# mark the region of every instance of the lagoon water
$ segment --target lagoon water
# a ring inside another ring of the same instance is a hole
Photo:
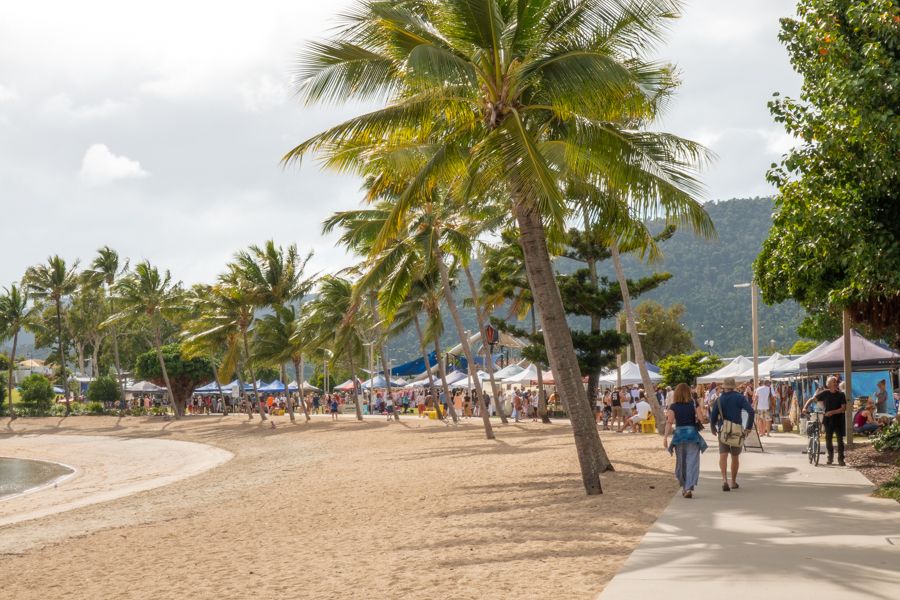
[[[56,463],[0,457],[0,499],[23,492],[29,489],[43,485],[65,475],[72,473],[72,469]]]

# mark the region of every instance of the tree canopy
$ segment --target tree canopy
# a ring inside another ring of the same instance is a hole
[[[869,325],[875,331],[900,343],[900,234],[897,228],[900,218],[900,126],[900,8],[895,0],[800,0],[796,18],[782,18],[780,38],[788,50],[794,69],[804,78],[799,99],[777,97],[769,104],[772,115],[799,143],[767,176],[778,189],[773,227],[754,266],[765,302],[771,303],[793,298],[806,307],[849,309],[855,321]]]

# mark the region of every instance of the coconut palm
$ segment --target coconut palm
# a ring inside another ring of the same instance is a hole
[[[13,283],[0,294],[0,340],[12,338],[11,354],[9,358],[8,381],[8,401],[11,415],[13,414],[12,395],[14,385],[13,376],[19,332],[24,328],[32,324],[36,309],[33,305],[29,307],[29,300],[27,292]]]
[[[318,282],[318,294],[307,306],[307,315],[302,328],[293,335],[294,340],[298,339],[312,347],[327,349],[331,351],[330,362],[334,364],[341,359],[347,362],[354,385],[354,400],[357,419],[361,421],[362,415],[357,374],[357,360],[361,360],[368,332],[371,328],[372,316],[365,311],[365,303],[359,300],[352,282],[345,278],[337,276],[325,276]],[[298,384],[302,384],[302,380],[298,375]]]
[[[183,416],[183,408],[176,404],[162,352],[163,340],[163,328],[166,320],[176,319],[187,311],[188,305],[180,282],[173,282],[169,270],[162,272],[148,261],[144,261],[135,266],[134,270],[116,282],[114,289],[116,312],[106,322],[109,326],[120,323],[134,323],[145,321],[149,326],[152,345],[158,358],[169,401],[173,408],[176,418]]]
[[[45,264],[36,265],[28,268],[23,279],[23,285],[35,300],[52,306],[55,311],[57,346],[60,375],[60,383],[64,390],[66,406],[66,415],[70,413],[70,401],[71,395],[67,382],[66,359],[66,345],[63,333],[63,306],[69,295],[73,293],[77,287],[78,281],[77,275],[78,261],[67,267],[65,260],[57,255],[48,258]]]
[[[406,212],[436,185],[445,184],[475,195],[491,188],[503,188],[507,209],[518,224],[528,275],[542,321],[547,350],[561,397],[571,417],[585,489],[590,494],[600,493],[601,446],[592,415],[584,395],[576,357],[550,259],[546,239],[561,239],[571,206],[563,192],[563,182],[573,179],[619,187],[624,181],[648,195],[687,199],[699,190],[693,171],[703,149],[677,137],[637,130],[631,124],[657,113],[659,96],[675,87],[672,67],[646,59],[669,22],[678,16],[678,0],[565,1],[481,0],[411,0],[393,4],[359,0],[329,41],[313,43],[301,56],[299,77],[301,97],[307,102],[387,99],[387,107],[355,117],[307,140],[285,155],[287,162],[318,151],[328,167],[356,171],[375,154],[390,153],[396,157],[417,153],[429,157],[398,199],[380,239],[383,247],[402,229]]]
[[[287,406],[291,422],[295,422],[294,405],[287,387],[288,381],[284,365],[288,361],[294,366],[300,401],[307,423],[310,418],[304,398],[303,389],[304,353],[307,341],[303,334],[303,325],[299,309],[292,305],[282,306],[277,305],[273,307],[274,313],[266,316],[259,320],[255,333],[252,348],[253,358],[258,361],[279,366],[288,399]]]
[[[82,274],[85,282],[89,285],[96,288],[105,287],[109,314],[114,313],[112,289],[118,279],[127,273],[129,260],[121,261],[118,252],[107,245],[97,250],[97,254],[89,266]],[[120,389],[120,396],[124,401],[125,389],[125,379],[121,368],[119,352],[118,338],[116,326],[112,325],[110,331],[112,340],[114,364],[116,369],[116,375]]]
[[[274,240],[269,240],[262,246],[251,245],[247,250],[239,251],[230,265],[232,271],[250,293],[257,308],[268,308],[276,312],[286,308],[293,303],[299,304],[312,286],[313,278],[304,277],[305,268],[313,253],[308,253],[304,258],[299,255],[296,244],[291,244],[285,249],[275,245]],[[285,389],[291,421],[295,420],[290,392]],[[282,380],[286,385],[287,379],[284,360],[279,365]],[[282,355],[289,358],[293,352],[293,348],[285,347]],[[308,421],[310,419],[304,402],[302,403]],[[284,341],[290,338],[290,332],[283,332],[288,334]],[[289,313],[281,313],[281,317],[286,317]],[[298,315],[294,314],[293,321],[297,320]],[[302,379],[298,379],[298,385],[302,385]],[[302,388],[299,393],[302,400],[303,394]],[[270,322],[269,326],[274,326],[275,322]]]

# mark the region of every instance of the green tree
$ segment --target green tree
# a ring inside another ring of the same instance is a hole
[[[636,321],[646,358],[653,363],[657,363],[663,358],[671,354],[682,354],[694,349],[693,334],[683,326],[682,321],[685,310],[684,306],[680,304],[671,305],[668,309],[657,302],[650,300],[643,302],[636,307],[635,312]]]
[[[647,196],[678,197],[695,188],[690,166],[698,147],[673,136],[634,130],[633,123],[659,109],[658,98],[674,88],[673,68],[648,57],[670,20],[678,16],[679,1],[665,0],[606,2],[530,2],[511,0],[414,0],[393,4],[360,0],[330,40],[312,45],[300,57],[301,96],[308,102],[337,100],[343,102],[387,98],[389,106],[346,121],[296,147],[285,158],[289,161],[319,150],[330,167],[359,170],[374,154],[387,153],[400,162],[411,156],[422,159],[420,171],[407,182],[380,237],[379,250],[403,230],[407,210],[442,185],[462,188],[476,197],[502,199],[504,212],[517,221],[527,269],[558,389],[571,418],[585,489],[590,494],[601,493],[600,478],[604,457],[593,414],[585,399],[578,363],[549,257],[547,240],[561,237],[570,208],[562,189],[564,180],[627,182]]]
[[[659,361],[660,372],[663,377],[662,384],[673,387],[680,383],[685,383],[693,386],[698,377],[711,373],[721,367],[723,363],[720,357],[699,351],[692,354],[672,354]]]
[[[900,125],[900,84],[900,5],[894,0],[799,0],[796,18],[782,18],[780,38],[787,48],[794,69],[804,78],[799,99],[778,97],[769,104],[772,115],[800,143],[769,171],[768,178],[778,189],[773,228],[754,265],[765,302],[774,304],[792,297],[804,306],[822,311],[849,309],[854,321],[868,325],[878,334],[890,337],[896,346],[900,340],[900,235]]]
[[[173,283],[169,271],[162,273],[146,260],[137,265],[133,271],[117,282],[114,290],[116,298],[115,305],[119,311],[107,320],[106,324],[145,322],[149,330],[148,334],[155,351],[161,374],[161,379],[167,390],[168,397],[177,418],[183,416],[183,404],[177,403],[169,377],[162,350],[164,329],[167,320],[175,318],[187,310],[185,295],[179,283]]]
[[[23,279],[23,284],[30,294],[36,301],[45,303],[51,306],[55,312],[56,336],[57,345],[58,365],[60,372],[60,386],[65,389],[66,415],[70,413],[70,392],[67,384],[66,355],[66,342],[63,332],[63,306],[69,296],[76,290],[78,282],[77,276],[78,260],[69,267],[59,255],[48,257],[47,263],[33,266],[28,268]]]
[[[88,387],[86,395],[88,400],[92,402],[109,403],[117,401],[120,397],[120,392],[118,384],[115,378],[107,376],[101,376],[91,382]]]
[[[9,288],[5,288],[0,296],[0,340],[12,339],[11,353],[9,357],[0,357],[0,363],[6,363],[0,366],[0,370],[7,370],[6,386],[8,386],[9,410],[11,415],[13,411],[12,404],[12,394],[14,382],[13,371],[15,367],[15,361],[19,334],[22,329],[31,326],[34,320],[36,311],[34,306],[29,306],[29,299],[26,291],[13,284]],[[0,408],[2,408],[2,398],[0,398]]]
[[[169,344],[140,355],[136,361],[135,374],[137,378],[165,385],[172,400],[173,409],[176,415],[180,416],[184,414],[186,403],[196,388],[207,381],[212,367],[211,362],[205,357],[195,356],[190,358],[183,354],[179,344]]]
[[[791,347],[789,350],[789,354],[794,355],[801,355],[806,353],[818,346],[818,342],[811,340],[797,340]]]
[[[20,385],[20,404],[29,414],[37,416],[44,415],[48,413],[55,395],[52,382],[45,376],[38,374],[31,374],[22,381]]]
[[[88,268],[81,274],[87,286],[104,290],[107,301],[106,309],[108,314],[114,314],[113,297],[112,290],[118,279],[127,274],[128,268],[128,260],[121,261],[118,253],[107,245],[97,250],[97,255]],[[125,393],[125,381],[121,366],[117,326],[113,324],[110,328],[110,335],[112,339],[113,358],[120,389],[120,396],[124,401]],[[93,360],[97,361],[96,355]]]

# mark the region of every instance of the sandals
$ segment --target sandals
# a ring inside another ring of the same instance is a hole
[[[723,482],[722,487],[722,491],[725,492],[730,492],[731,490],[728,483],[727,482]]]

